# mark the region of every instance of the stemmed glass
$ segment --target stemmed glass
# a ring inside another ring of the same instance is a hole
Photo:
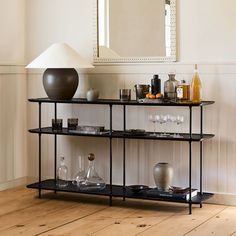
[[[158,121],[162,127],[162,124],[166,124],[167,122],[167,116],[165,115],[160,115]],[[167,136],[165,129],[164,127],[162,134],[161,132],[161,136]]]
[[[154,128],[154,132],[150,135],[152,136],[156,136],[156,125],[157,119],[156,121],[156,116],[152,114],[151,113],[148,117],[148,119],[152,124],[153,122]]]
[[[170,118],[170,122],[175,123],[176,123],[176,116],[171,115]],[[174,134],[171,136],[176,137],[176,133],[172,133]]]
[[[177,116],[176,117],[175,122],[177,125],[177,135],[176,133],[175,137],[183,137],[180,135],[179,128],[182,123],[183,125],[184,120],[184,116],[180,115],[179,115]]]

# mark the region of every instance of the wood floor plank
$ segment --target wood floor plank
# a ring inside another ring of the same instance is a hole
[[[174,214],[173,211],[173,205],[168,205],[163,203],[159,204],[151,202],[142,201],[138,203],[137,201],[129,201],[127,202],[122,202],[117,206],[111,207],[97,213],[89,216],[77,221],[54,230],[53,230],[41,235],[46,236],[62,236],[93,235],[107,235],[111,236],[116,235],[135,235],[151,225],[161,221],[166,218]],[[180,207],[176,207],[175,211],[180,212],[187,209]]]
[[[49,200],[40,204],[36,204],[35,206],[28,207],[22,210],[15,212],[10,213],[0,218],[0,235],[8,236],[19,235],[30,236],[39,234],[47,230],[53,229],[60,226],[72,221],[76,220],[98,211],[107,207],[106,205],[97,203],[97,204],[75,202],[73,201],[58,200]]]
[[[173,235],[177,236],[181,236],[188,232],[192,229],[196,227],[207,220],[209,218],[215,215],[224,209],[225,209],[225,206],[219,205],[213,205],[207,204],[209,205],[204,205],[202,209],[196,206],[193,209],[193,213],[192,215],[188,215],[186,211],[185,212],[177,213],[171,217],[164,221],[139,234],[141,236],[157,235],[173,236]]]
[[[235,234],[236,230],[236,207],[228,207],[221,211],[221,212],[198,227],[195,228],[185,235],[190,236],[200,235],[203,236],[211,235],[218,236],[227,236]]]
[[[27,189],[24,187],[0,192],[0,236],[15,236],[19,235],[28,236],[38,235],[45,236],[81,236],[85,235],[102,236],[131,236],[135,235],[148,236],[150,235],[171,236],[185,235],[190,236],[199,235],[204,236],[213,235],[222,236],[227,235],[236,236],[236,207],[230,207],[226,206],[205,204],[201,210],[198,206],[194,206],[192,215],[188,215],[188,207],[184,204],[180,204],[150,201],[132,200],[130,199],[124,202],[120,199],[114,199],[114,207],[109,207],[107,197],[60,193],[56,194],[45,191],[42,199],[37,199],[37,191]]]
[[[15,211],[18,211],[25,208],[38,204],[40,204],[43,202],[48,201],[45,199],[38,199],[36,196],[35,198],[36,194],[35,190],[30,190],[22,187],[17,189],[18,190],[12,189],[12,193],[10,190],[0,192],[0,216],[2,216],[11,213]]]
[[[125,215],[127,216],[127,215],[131,214],[134,210],[130,209],[113,207],[109,207],[109,208],[79,220],[66,225],[61,227],[54,230],[52,230],[41,235],[45,236],[48,235],[52,236],[57,235],[64,235],[62,236],[68,235],[72,236],[73,235],[77,236],[78,235],[82,236],[85,235],[89,235],[110,225],[113,224],[119,220]]]

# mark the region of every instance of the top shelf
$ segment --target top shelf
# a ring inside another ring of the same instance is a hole
[[[157,103],[152,101],[149,103],[137,102],[136,100],[126,101],[121,101],[118,99],[99,99],[95,101],[87,101],[87,99],[83,98],[74,98],[70,100],[54,100],[47,98],[33,98],[27,100],[31,102],[44,103],[58,103],[77,104],[91,104],[110,105],[124,105],[143,106],[179,106],[184,107],[182,106],[192,107],[196,107],[210,105],[216,103],[213,101],[202,101],[201,103],[181,102],[159,102]]]

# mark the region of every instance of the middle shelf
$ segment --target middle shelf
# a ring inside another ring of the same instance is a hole
[[[137,139],[158,140],[180,141],[191,141],[196,142],[203,141],[207,139],[213,138],[215,136],[212,134],[202,134],[204,135],[193,133],[190,137],[190,133],[180,133],[181,137],[174,137],[173,134],[175,133],[168,133],[171,135],[167,136],[161,136],[160,137],[160,133],[157,133],[159,136],[152,136],[152,132],[145,132],[144,134],[134,135],[128,134],[123,131],[119,130],[113,130],[111,134],[109,130],[106,130],[105,132],[93,134],[94,133],[86,133],[72,132],[66,128],[64,128],[60,131],[55,131],[50,127],[42,127],[44,128],[30,129],[29,132],[34,133],[58,135],[78,136],[93,137],[114,138]]]

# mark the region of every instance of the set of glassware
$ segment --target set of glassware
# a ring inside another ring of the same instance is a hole
[[[165,114],[167,115],[162,114],[158,115],[159,114],[149,114],[148,119],[151,123],[153,123],[154,128],[154,132],[150,134],[151,136],[160,137],[166,137],[170,136],[175,138],[179,138],[183,137],[180,133],[179,131],[180,125],[184,123],[184,116],[182,115],[176,115]],[[177,125],[177,133],[167,133],[166,130],[168,123],[173,123]],[[156,130],[156,124],[159,123],[161,128],[162,126],[163,128],[161,133],[157,133]]]
[[[95,155],[91,152],[88,156],[88,160],[89,162],[88,167],[86,172],[84,169],[84,160],[80,155],[78,158],[78,171],[74,177],[72,181],[72,184],[81,190],[102,190],[106,187],[106,183],[104,181],[98,174],[95,168]],[[70,182],[68,178],[68,168],[65,164],[65,162],[64,157],[60,157],[60,164],[58,168],[57,169],[57,176],[56,183],[58,187],[62,188],[66,188],[69,184]]]

